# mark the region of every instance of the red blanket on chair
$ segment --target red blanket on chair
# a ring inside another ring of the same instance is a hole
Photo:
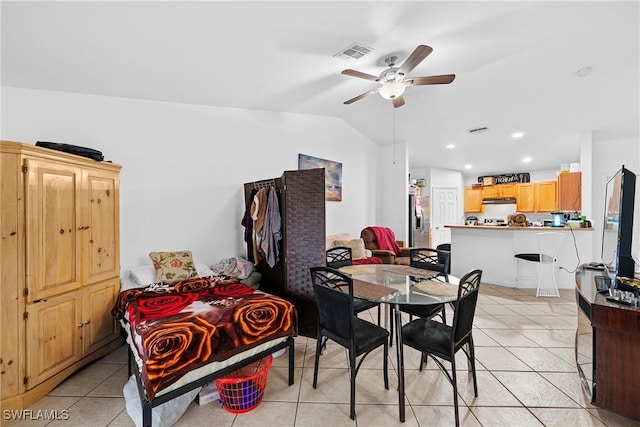
[[[368,227],[372,230],[376,237],[379,249],[384,250],[390,250],[396,254],[400,254],[400,249],[396,242],[394,231],[387,227],[372,226]]]
[[[358,265],[377,264],[383,264],[382,259],[375,257],[372,256],[367,258],[357,259],[352,260],[352,265]]]

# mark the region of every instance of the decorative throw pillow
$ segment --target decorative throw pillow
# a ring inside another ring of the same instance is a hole
[[[364,242],[362,238],[346,240],[336,240],[335,242],[336,246],[345,246],[351,248],[352,252],[352,259],[359,259],[366,258]]]
[[[151,284],[155,283],[155,269],[153,265],[146,264],[131,268],[129,275],[130,278],[137,287],[145,287]],[[194,258],[193,260],[197,273],[197,277],[201,277],[214,276],[215,274],[205,263]]]
[[[185,250],[186,251],[166,252],[152,252],[148,255],[152,260],[155,271],[154,283],[173,283],[198,276],[193,260],[191,251]]]

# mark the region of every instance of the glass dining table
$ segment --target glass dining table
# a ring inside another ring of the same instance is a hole
[[[435,271],[416,268],[402,265],[381,264],[355,265],[342,267],[339,270],[353,278],[354,290],[354,296],[376,302],[389,305],[394,312],[396,350],[398,371],[398,386],[399,418],[400,422],[405,422],[404,377],[404,361],[402,339],[402,326],[400,305],[430,305],[455,302],[458,294],[458,278]]]

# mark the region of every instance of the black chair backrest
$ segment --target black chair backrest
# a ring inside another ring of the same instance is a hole
[[[442,251],[444,254],[440,256],[439,257],[439,262],[444,264],[445,263],[445,259],[448,259],[449,263],[449,268],[446,272],[446,273],[450,273],[451,260],[450,256],[451,252],[451,243],[442,243],[436,246],[436,250]]]
[[[432,270],[447,274],[449,270],[449,264],[450,254],[444,251],[428,248],[414,248],[410,250],[410,266],[412,267]]]
[[[331,248],[326,251],[326,263],[327,267],[338,268],[346,266],[352,265],[352,249],[348,247],[342,246],[336,246]]]
[[[453,324],[453,338],[455,343],[459,342],[471,333],[472,329],[474,316],[477,302],[480,283],[482,274],[482,270],[472,270],[466,274],[460,279],[458,291],[458,298],[455,305]]]
[[[330,267],[314,267],[310,269],[318,317],[318,325],[331,339],[348,348],[352,340],[354,311],[353,302],[353,282],[350,277]]]

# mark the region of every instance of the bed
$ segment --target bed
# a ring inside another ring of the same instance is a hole
[[[123,278],[123,285],[112,313],[120,322],[129,350],[129,377],[135,373],[142,410],[142,426],[151,427],[153,408],[204,385],[247,364],[280,350],[289,349],[288,384],[293,385],[294,351],[294,339],[297,334],[297,312],[291,303],[283,299],[252,288],[229,276],[207,276],[190,278],[170,284],[156,283],[143,286]]]

